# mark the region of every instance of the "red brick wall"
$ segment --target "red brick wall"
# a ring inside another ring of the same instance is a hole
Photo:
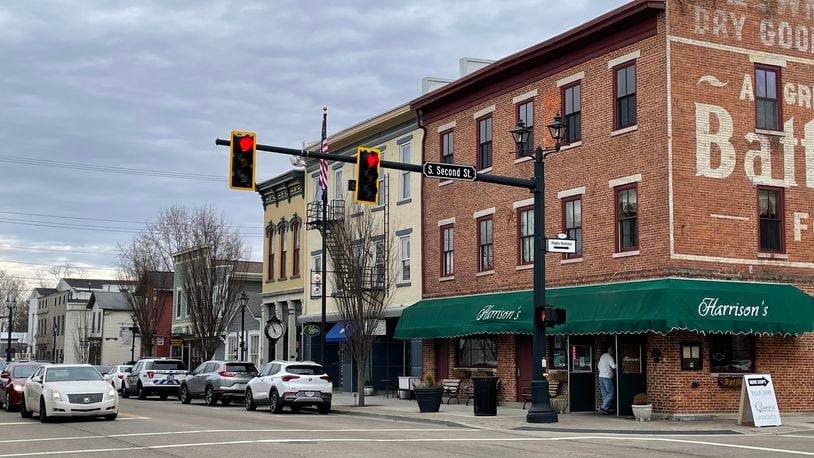
[[[423,375],[430,375],[436,378],[436,369],[435,365],[436,353],[435,340],[422,340],[422,361]]]
[[[499,335],[497,338],[497,375],[500,379],[501,384],[499,396],[501,400],[516,400],[517,396],[517,358],[516,335]]]

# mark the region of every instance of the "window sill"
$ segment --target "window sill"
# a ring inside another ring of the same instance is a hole
[[[289,280],[298,279],[302,277],[298,274],[299,275],[292,275],[290,278],[289,276]]]
[[[396,285],[397,288],[409,287],[411,286],[411,282],[409,281],[405,281],[407,282],[398,282]]]
[[[635,131],[638,129],[638,125],[635,125],[616,130],[611,132],[611,137],[613,137],[625,134],[631,132]]]
[[[274,283],[275,280],[265,280],[265,283]]]
[[[783,137],[787,134],[786,133],[782,131],[771,130],[765,129],[755,129],[755,133],[760,134],[772,136],[779,136]]]
[[[453,182],[453,180],[446,180],[439,183],[438,184],[439,187],[448,186],[446,185],[451,185]]]
[[[378,205],[380,206],[376,206],[371,209],[371,212],[374,212],[383,211],[385,207],[384,205]]]
[[[531,155],[527,156],[524,156],[514,160],[514,164],[519,164],[524,163],[530,161],[531,161],[535,158]]]
[[[409,198],[405,198],[407,199],[400,200],[396,202],[397,207],[398,206],[411,203],[413,199]]]
[[[477,170],[478,173],[488,173],[493,171],[493,167],[491,166],[486,168]]]
[[[525,264],[523,265],[519,265],[515,267],[516,271],[519,271],[533,269],[534,265],[535,264]]]
[[[288,279],[287,277],[281,277],[276,280],[278,281],[284,281]]]
[[[583,262],[583,257],[578,257],[580,258],[575,258],[563,259],[560,261],[561,265],[565,265],[570,264],[579,263]]]
[[[633,251],[628,251],[613,253],[612,257],[615,258],[622,258],[627,257],[636,256],[640,255],[640,250],[631,250]]]
[[[582,146],[582,141],[580,140],[581,141],[574,142],[567,145],[562,146],[560,149],[560,151],[564,151],[570,149],[576,148]]]
[[[442,282],[451,281],[455,279],[455,278],[454,274],[453,276],[443,277],[441,277],[437,280],[440,282]]]
[[[496,274],[494,269],[491,270],[484,271],[480,272],[478,272],[474,275],[477,277],[479,277]]]
[[[757,255],[758,258],[767,259],[769,259],[788,260],[788,254],[782,253],[760,252]]]

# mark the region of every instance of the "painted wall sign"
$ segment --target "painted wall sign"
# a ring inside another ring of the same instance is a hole
[[[743,376],[739,408],[738,424],[749,423],[753,423],[755,427],[772,426],[778,426],[782,425],[771,375],[767,374],[750,374]]]

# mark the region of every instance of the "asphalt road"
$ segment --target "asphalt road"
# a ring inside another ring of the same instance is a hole
[[[24,420],[16,413],[0,412],[0,456],[95,456],[116,457],[169,455],[194,457],[253,456],[346,456],[411,456],[468,456],[493,457],[538,455],[565,456],[614,456],[637,457],[684,456],[753,456],[814,455],[814,429],[779,435],[765,429],[755,434],[721,435],[609,435],[453,428],[424,423],[413,423],[338,414],[320,415],[314,411],[294,414],[271,415],[266,408],[247,413],[241,406],[208,408],[199,400],[185,406],[172,399],[166,401],[129,399],[121,401],[119,419],[115,421],[70,419],[42,425],[37,419]]]

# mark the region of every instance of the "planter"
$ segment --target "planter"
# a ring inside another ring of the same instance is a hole
[[[418,404],[419,410],[421,413],[430,412],[437,412],[440,410],[440,406],[442,402],[443,388],[439,387],[440,388],[420,389],[414,389],[415,398]]]
[[[372,386],[364,386],[364,392],[365,396],[372,396],[374,393],[374,387]]]
[[[566,412],[568,404],[567,398],[554,398],[550,400],[552,407],[557,413],[562,414]]]
[[[634,417],[637,421],[650,421],[652,413],[652,404],[646,405],[631,405]]]

